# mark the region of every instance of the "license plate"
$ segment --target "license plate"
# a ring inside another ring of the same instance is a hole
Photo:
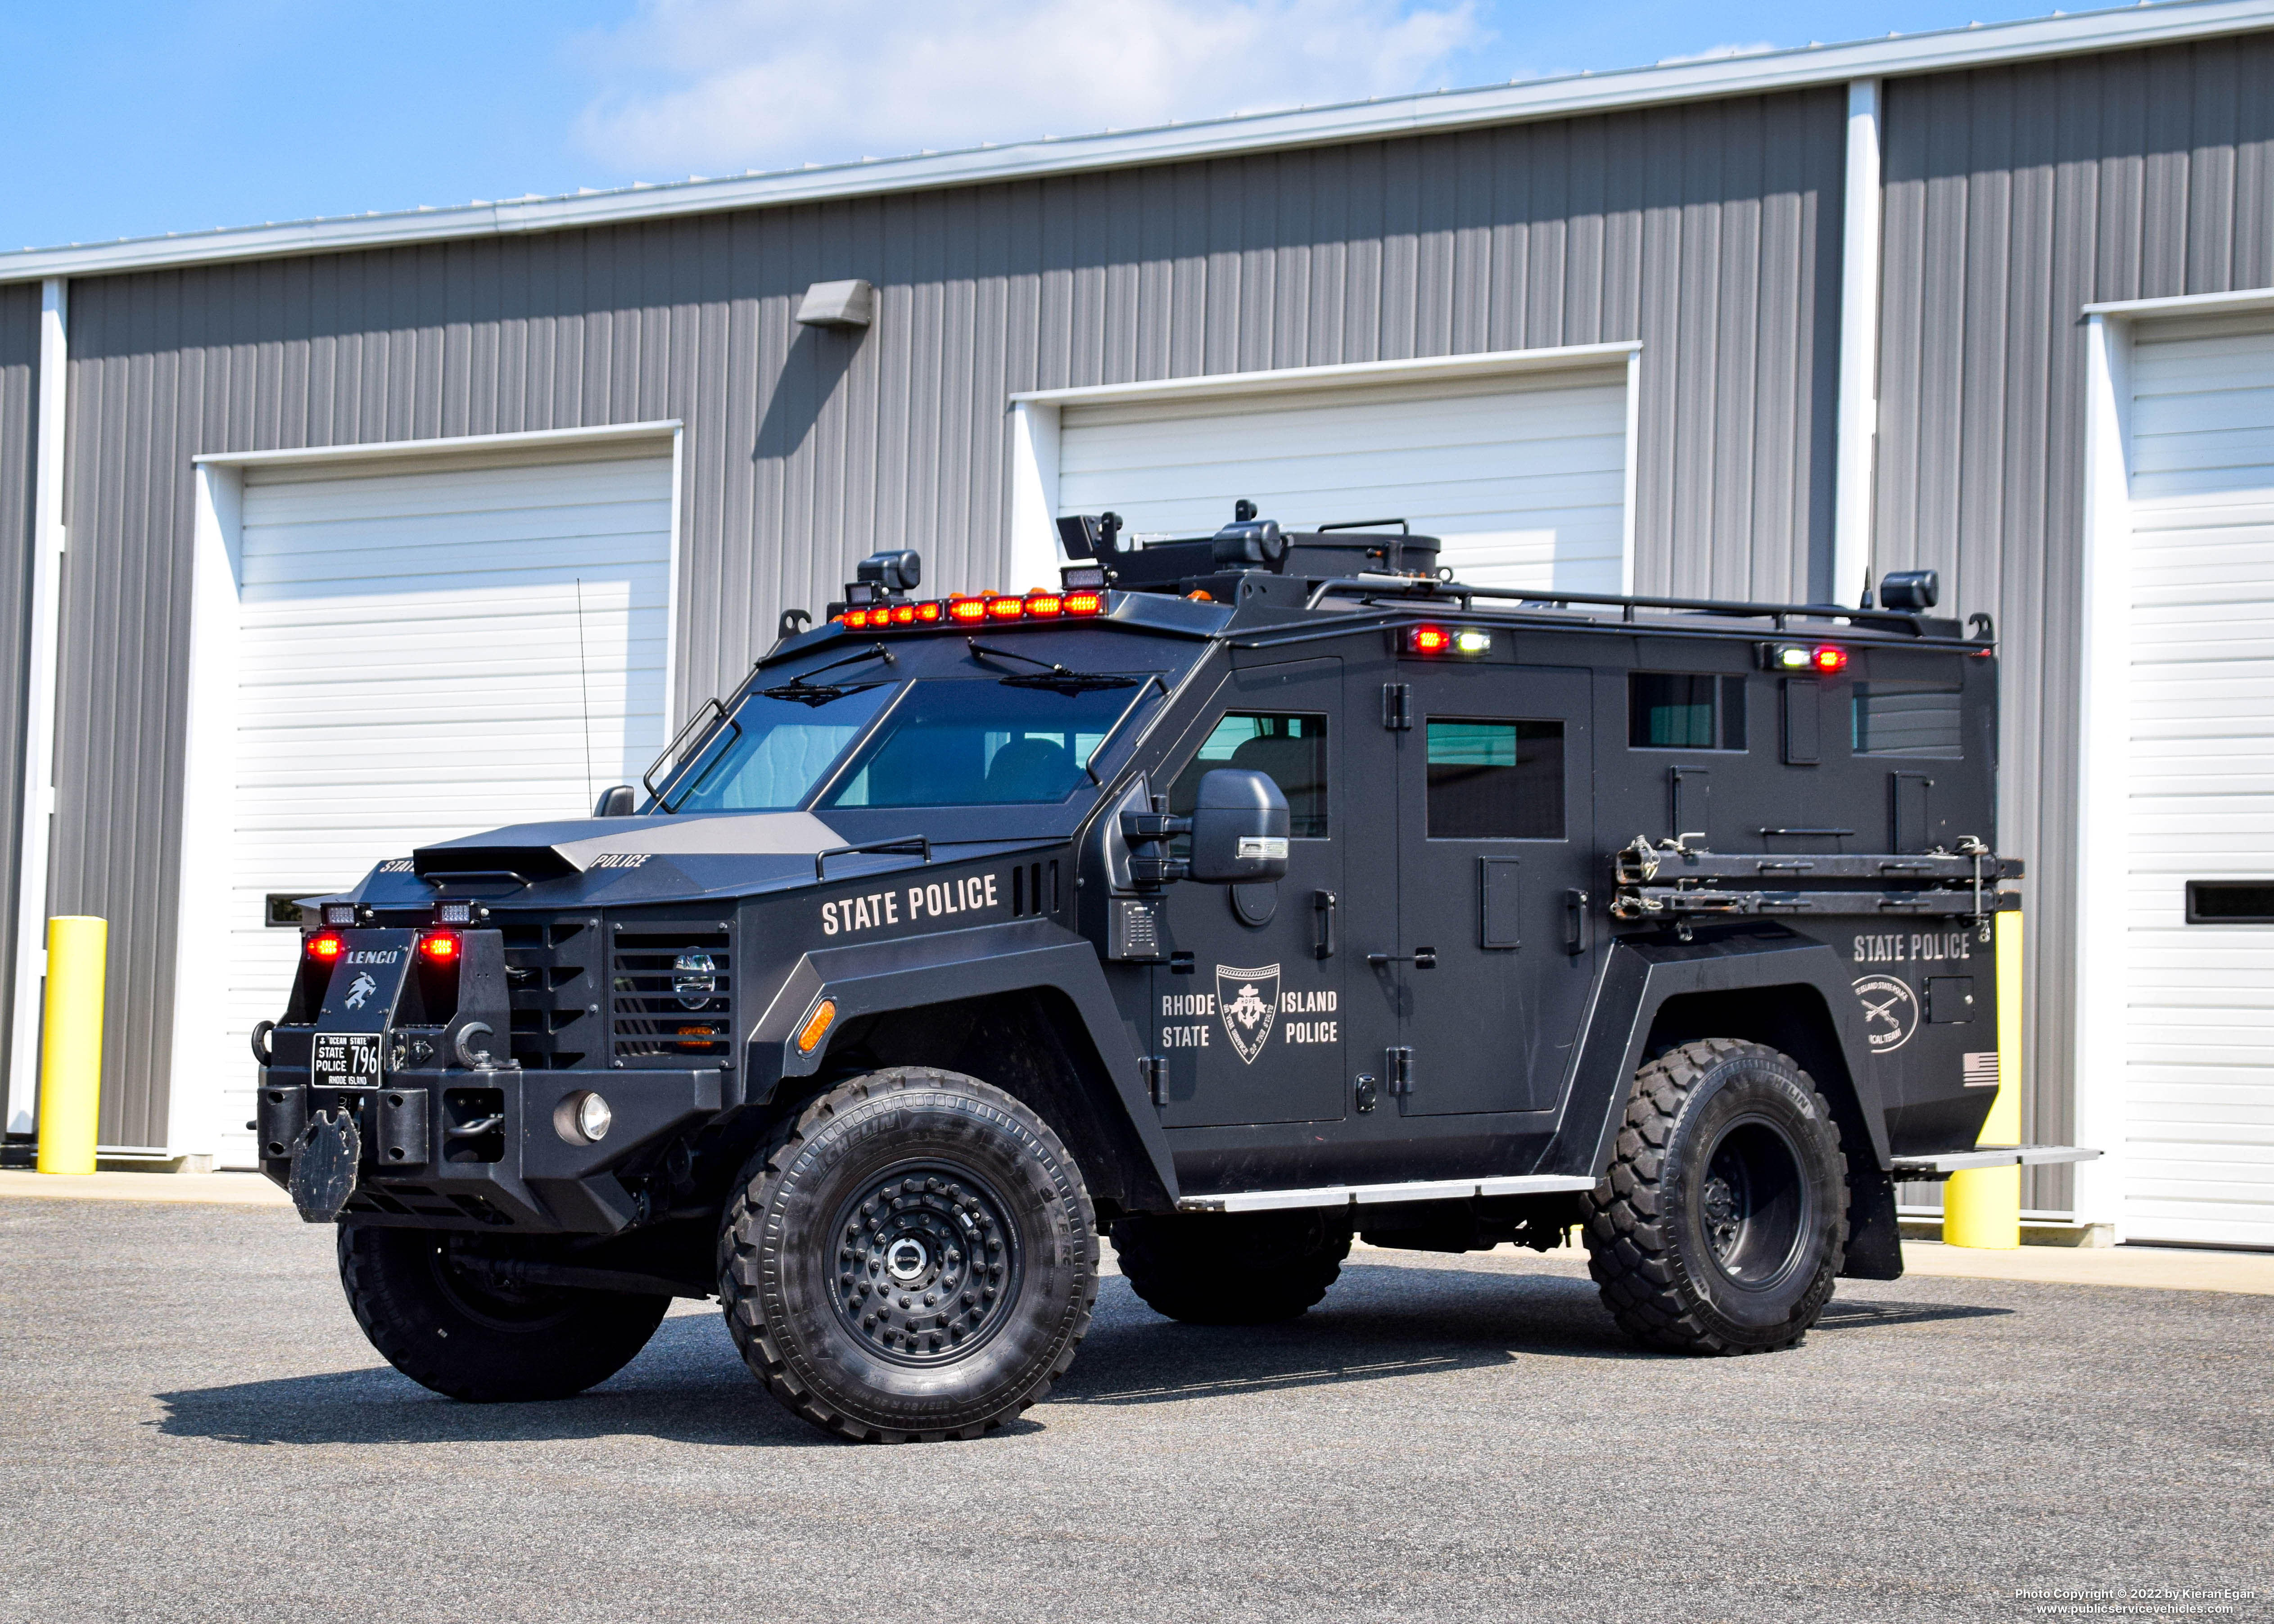
[[[381,1071],[380,1034],[364,1033],[319,1033],[314,1035],[312,1070],[312,1084],[320,1088],[375,1087],[380,1083]]]

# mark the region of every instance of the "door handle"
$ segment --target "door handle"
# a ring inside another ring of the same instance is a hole
[[[1577,956],[1587,952],[1590,948],[1590,893],[1583,889],[1572,888],[1566,891],[1566,919],[1565,948],[1567,954]]]
[[[1418,970],[1429,970],[1437,967],[1437,955],[1434,948],[1424,947],[1409,955],[1371,953],[1367,956],[1370,966],[1380,968],[1393,963],[1412,962]]]
[[[1338,898],[1334,891],[1321,890],[1314,892],[1314,918],[1316,929],[1314,957],[1321,960],[1332,957],[1335,951],[1335,920]]]

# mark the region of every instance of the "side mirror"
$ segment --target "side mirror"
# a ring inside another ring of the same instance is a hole
[[[1207,883],[1231,883],[1273,881],[1284,876],[1288,868],[1290,816],[1284,794],[1268,775],[1256,771],[1229,768],[1212,771],[1201,777],[1193,816],[1189,877]]]
[[[633,816],[636,808],[634,788],[628,785],[620,785],[602,792],[595,806],[594,817],[617,817]]]

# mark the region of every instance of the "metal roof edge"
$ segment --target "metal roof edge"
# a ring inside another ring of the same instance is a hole
[[[2219,292],[2097,302],[2082,305],[2082,314],[2128,318],[2158,316],[2216,315],[2227,312],[2248,312],[2274,308],[2274,288],[2255,288]]]
[[[587,193],[387,213],[0,253],[0,283],[568,229],[902,192],[991,184],[1785,90],[1856,79],[1947,71],[2047,56],[2150,46],[2274,28],[2274,0],[2144,0],[2134,6],[1834,45],[1803,48],[1105,133],[711,180],[649,184]]]

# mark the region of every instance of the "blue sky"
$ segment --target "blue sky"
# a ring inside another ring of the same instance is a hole
[[[762,169],[1517,79],[1747,48],[1827,42],[2042,14],[2051,6],[1984,0],[929,0],[920,4],[796,0],[397,0],[385,6],[313,0],[93,0],[73,6],[0,0],[0,43],[12,65],[0,125],[11,162],[0,192],[0,247],[36,246]]]

